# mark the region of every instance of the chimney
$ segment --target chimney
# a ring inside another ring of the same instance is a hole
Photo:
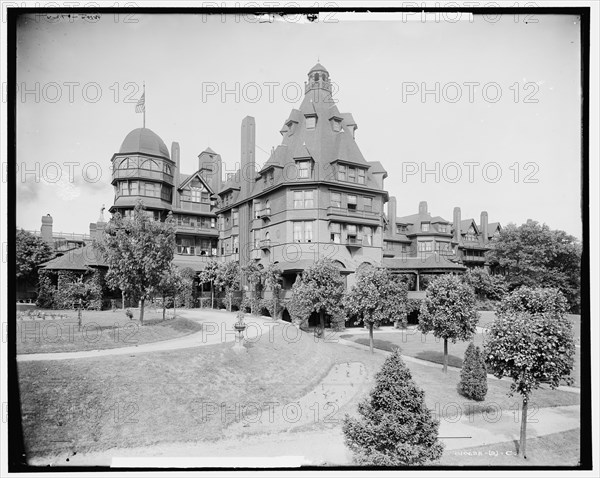
[[[488,232],[488,214],[485,210],[481,212],[480,221],[480,227],[483,237],[483,243],[487,243],[489,239]]]
[[[178,142],[172,142],[171,149],[171,158],[175,163],[175,169],[173,177],[174,185],[174,189],[172,197],[175,200],[173,206],[180,207],[180,199],[179,194],[177,190],[180,184],[180,148]]]
[[[53,219],[51,215],[47,214],[46,216],[42,216],[41,236],[44,241],[51,246],[53,245]]]
[[[247,116],[242,120],[241,133],[241,162],[240,171],[241,175],[240,179],[241,185],[241,194],[242,198],[247,198],[250,194],[255,178],[255,120],[252,116]]]
[[[388,219],[391,226],[391,230],[392,234],[396,234],[396,226],[395,222],[396,222],[397,201],[394,195],[389,197],[388,206]]]
[[[428,206],[426,201],[421,201],[419,204],[419,214],[422,215],[426,215],[428,212]]]
[[[454,236],[453,240],[456,242],[460,242],[461,234],[461,229],[460,231],[461,225],[461,211],[460,207],[455,207],[454,209],[453,216]]]
[[[94,241],[98,239],[97,234],[97,224],[95,223],[90,223],[89,226],[89,233],[92,240],[93,241]]]

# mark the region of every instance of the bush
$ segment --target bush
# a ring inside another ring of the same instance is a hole
[[[487,372],[483,354],[478,346],[477,348],[472,341],[466,350],[461,371],[461,380],[459,384],[460,391],[465,397],[480,401],[484,400],[487,393]]]
[[[345,416],[343,430],[346,444],[354,454],[356,464],[384,466],[421,465],[429,461],[438,460],[443,453],[443,444],[438,441],[439,422],[432,417],[424,399],[424,393],[414,382],[397,349],[386,360],[381,369],[375,376],[376,386],[370,393],[370,397],[359,404],[358,411],[362,418],[357,419]]]
[[[36,301],[36,305],[40,308],[46,309],[50,309],[54,307],[54,288],[51,281],[48,271],[40,271],[39,275],[38,292]]]

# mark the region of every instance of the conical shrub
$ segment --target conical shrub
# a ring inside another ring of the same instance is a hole
[[[460,391],[465,397],[480,401],[484,400],[487,393],[487,371],[483,355],[479,347],[477,347],[471,342],[465,352],[461,374],[461,379],[459,385]]]

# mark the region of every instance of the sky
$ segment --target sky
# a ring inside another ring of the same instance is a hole
[[[281,143],[280,130],[290,111],[301,103],[307,72],[318,61],[329,70],[339,111],[352,113],[357,123],[356,141],[367,161],[380,161],[389,173],[384,188],[398,199],[397,216],[417,213],[419,201],[427,201],[431,213],[451,220],[454,206],[462,207],[462,217],[479,219],[481,210],[488,211],[490,222],[521,224],[530,218],[581,238],[581,110],[579,18],[572,16],[537,15],[528,19],[507,14],[498,19],[478,17],[427,19],[394,17],[384,14],[354,15],[330,14],[313,23],[295,17],[259,24],[253,17],[186,15],[105,15],[98,19],[51,19],[28,16],[19,23],[17,49],[17,227],[39,231],[42,215],[53,215],[54,231],[86,233],[104,204],[108,209],[113,201],[110,161],[129,131],[142,126],[142,115],[134,112],[145,82],[146,100],[146,126],[159,135],[169,147],[174,140],[180,143],[183,174],[197,170],[198,154],[209,146],[221,155],[230,173],[240,161],[241,120],[248,114],[256,119],[256,158],[259,165],[267,161],[271,148]]]

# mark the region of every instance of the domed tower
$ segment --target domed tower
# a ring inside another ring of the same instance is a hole
[[[169,151],[162,139],[149,128],[137,128],[130,132],[125,138],[118,153],[112,156],[112,183],[115,189],[115,200],[113,206],[109,209],[111,213],[119,212],[124,215],[130,215],[138,200],[142,200],[144,205],[155,220],[164,220],[168,211],[172,208],[174,177],[176,170],[176,163],[170,158]]]
[[[305,94],[312,90],[321,89],[331,93],[331,83],[329,79],[329,72],[318,62],[308,73],[308,80],[305,84]]]

